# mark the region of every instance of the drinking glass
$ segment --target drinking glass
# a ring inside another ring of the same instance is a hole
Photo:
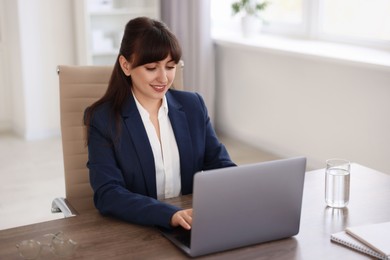
[[[349,202],[350,190],[350,163],[348,160],[340,159],[330,159],[326,161],[325,184],[325,199],[326,203],[329,207],[338,208],[343,208],[347,206]]]

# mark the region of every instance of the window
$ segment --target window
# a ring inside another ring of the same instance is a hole
[[[341,1],[337,0],[322,0],[321,15],[322,19],[321,26],[319,29],[324,37],[340,38],[350,39],[354,38],[358,41],[386,41],[390,42],[390,0],[345,0]]]
[[[307,29],[305,23],[305,9],[304,0],[273,0],[269,1],[269,5],[264,14],[265,25],[264,31],[270,33],[274,33],[286,35],[301,36],[305,35]]]
[[[288,35],[306,39],[323,40],[337,42],[341,42],[380,48],[390,50],[390,0],[294,0],[267,0],[271,3],[265,11],[263,17],[266,22],[263,28],[263,32],[269,34]],[[229,28],[229,30],[238,32],[240,23],[240,17],[232,16],[231,4],[236,0],[211,0],[212,28],[214,32],[220,32]]]

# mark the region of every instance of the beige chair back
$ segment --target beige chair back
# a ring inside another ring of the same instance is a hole
[[[62,139],[65,179],[66,199],[78,213],[94,208],[93,201],[93,191],[89,182],[89,173],[86,166],[88,154],[85,137],[85,128],[83,122],[83,118],[85,109],[98,99],[105,93],[112,70],[112,66],[70,66],[58,65],[60,93],[60,110]],[[175,80],[173,84],[175,89],[183,89],[183,69],[184,63],[181,61],[176,72]]]

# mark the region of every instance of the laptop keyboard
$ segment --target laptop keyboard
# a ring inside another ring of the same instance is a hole
[[[176,239],[189,248],[190,248],[191,238],[191,231],[180,228],[180,229],[175,230],[175,234],[174,235],[175,239]]]

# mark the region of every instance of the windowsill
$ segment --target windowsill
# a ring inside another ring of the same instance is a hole
[[[266,35],[261,35],[245,38],[238,34],[213,34],[213,40],[218,45],[240,48],[278,53],[301,57],[323,59],[330,61],[345,63],[373,68],[390,70],[390,52],[383,50],[379,50],[342,44],[296,39]]]

